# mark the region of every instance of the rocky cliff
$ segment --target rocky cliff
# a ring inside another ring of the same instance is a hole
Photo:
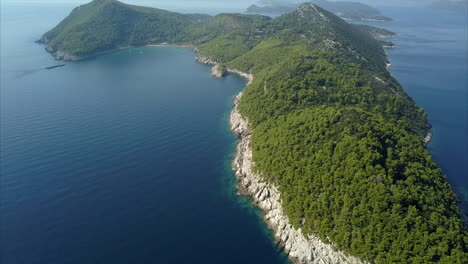
[[[213,66],[211,70],[211,75],[217,78],[221,78],[226,76],[229,73],[238,75],[242,77],[248,81],[247,85],[251,84],[253,80],[253,74],[249,73],[242,72],[236,69],[232,69],[228,67],[219,67],[220,63],[207,57],[201,56],[197,48],[195,48],[194,51],[196,54],[196,59],[195,57],[196,62],[208,65],[212,65]]]
[[[357,258],[347,255],[342,252],[335,250],[332,245],[322,242],[320,238],[313,236],[305,237],[300,229],[296,229],[290,224],[287,216],[283,211],[280,193],[276,187],[261,180],[261,176],[253,171],[252,152],[250,148],[251,131],[248,122],[239,112],[237,107],[242,94],[241,92],[234,100],[234,108],[231,114],[230,119],[231,129],[239,139],[236,152],[235,158],[232,165],[238,180],[239,194],[251,196],[255,205],[264,211],[264,219],[270,228],[274,233],[275,238],[279,244],[283,247],[285,252],[294,263],[313,264],[358,264],[365,263]]]
[[[57,50],[54,49],[50,47],[46,47],[45,50],[53,56],[56,60],[73,61],[77,61],[82,59],[82,58],[67,53],[63,51]],[[36,43],[48,45],[50,42],[49,38],[43,37],[40,40],[36,41]]]

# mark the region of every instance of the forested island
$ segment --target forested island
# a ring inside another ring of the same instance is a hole
[[[392,21],[392,18],[382,15],[378,9],[362,3],[357,2],[339,1],[316,0],[306,1],[327,10],[344,19],[358,20],[383,21]],[[263,5],[253,4],[246,9],[246,13],[255,14],[262,14],[266,15],[271,14],[284,14],[293,11],[301,5],[301,3],[295,4],[284,2],[286,3],[274,3],[274,2],[267,5]]]
[[[310,3],[299,6],[296,10],[273,19],[263,15],[222,14],[215,16],[176,13],[158,9],[129,5],[113,0],[96,0],[76,8],[55,28],[43,35],[40,41],[47,44],[47,50],[59,59],[77,60],[128,47],[156,44],[190,44],[196,47],[198,61],[213,65],[220,77],[230,72],[241,74],[251,80],[236,101],[231,123],[240,140],[234,166],[242,188],[261,206],[285,250],[293,261],[300,263],[440,263],[468,263],[468,234],[451,187],[425,147],[425,139],[431,128],[423,109],[419,108],[386,69],[388,61],[381,43],[374,37],[384,31],[349,24],[334,14]],[[264,189],[251,190],[254,185]]]

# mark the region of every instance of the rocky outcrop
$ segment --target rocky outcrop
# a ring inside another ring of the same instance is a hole
[[[224,78],[227,73],[226,68],[221,66],[218,64],[216,65],[214,65],[211,70],[211,75],[219,79]]]
[[[239,139],[236,152],[235,158],[232,165],[238,180],[238,189],[240,194],[251,196],[255,205],[264,211],[264,219],[273,232],[278,245],[282,246],[289,257],[294,263],[313,264],[357,264],[366,263],[359,259],[345,254],[345,253],[335,250],[332,245],[322,242],[320,238],[313,236],[305,237],[300,229],[295,229],[289,222],[288,218],[284,212],[282,206],[280,193],[276,187],[261,180],[261,176],[253,171],[252,151],[250,147],[251,133],[249,126],[248,120],[241,115],[238,110],[238,104],[242,94],[241,92],[234,100],[234,108],[231,114],[230,119],[231,129]]]
[[[194,48],[193,51],[195,52],[196,56],[195,61],[196,59],[196,62],[209,65],[216,65],[220,63],[208,57],[202,56],[199,54],[199,50],[196,48]]]
[[[49,46],[48,46],[44,49],[53,56],[56,60],[71,61],[77,61],[82,59],[81,57],[72,55],[60,50],[57,50]],[[48,45],[50,41],[49,39],[43,36],[41,39],[37,40],[36,43]]]
[[[423,141],[425,145],[427,145],[431,142],[433,135],[432,129],[433,128],[429,129]]]
[[[54,57],[56,60],[71,61],[78,61],[82,59],[82,58],[77,56],[71,55],[65,52],[58,50],[60,51],[52,52],[51,53]]]
[[[248,81],[247,85],[251,84],[253,80],[253,76],[251,73],[247,73],[240,71],[236,69],[232,69],[223,65],[222,67],[219,62],[208,57],[202,56],[199,54],[199,50],[195,47],[194,51],[196,54],[196,59],[195,57],[196,62],[208,65],[213,65],[211,72],[211,75],[217,78],[222,78],[226,76],[228,74],[235,74],[240,76],[244,78]]]
[[[228,73],[235,74],[236,74],[244,78],[248,81],[247,85],[250,85],[253,81],[253,74],[249,73],[242,72],[236,69],[230,69],[228,66],[226,69]]]
[[[37,39],[36,43],[43,44],[48,44],[50,41],[47,37],[43,36],[38,40]]]

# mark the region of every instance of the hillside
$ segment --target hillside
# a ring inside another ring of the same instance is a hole
[[[131,6],[110,0],[96,0],[89,4],[78,8],[56,28],[45,34],[44,38],[55,52],[66,52],[74,56],[83,56],[120,47],[155,42],[183,42],[196,44],[199,56],[220,64],[219,69],[237,69],[255,76],[253,82],[246,87],[237,109],[249,122],[254,169],[265,181],[278,187],[282,198],[282,205],[290,223],[301,230],[305,236],[313,234],[342,251],[371,263],[468,263],[468,232],[464,226],[455,196],[441,171],[433,161],[425,147],[424,138],[430,128],[424,110],[418,107],[386,69],[387,58],[380,42],[369,33],[370,29],[349,24],[332,13],[312,4],[304,4],[292,12],[274,19],[258,15],[224,14],[207,18]],[[97,35],[102,28],[114,33],[100,36],[103,40],[87,37]],[[147,26],[155,29],[144,31],[146,21],[164,21]],[[141,31],[132,30],[142,22]],[[103,14],[113,19],[97,18]],[[134,43],[136,31],[140,40]],[[121,19],[120,14],[129,16]]]
[[[384,29],[371,26],[367,25],[360,25],[356,24],[355,26],[371,34],[373,37],[378,38],[388,38],[395,37],[397,34],[394,32]]]
[[[326,10],[327,10],[344,19],[361,20],[392,21],[392,19],[388,17],[381,14],[379,10],[368,5],[362,3],[356,2],[338,1],[316,0],[311,0],[310,3],[317,5]],[[255,14],[283,14],[291,12],[297,8],[302,4],[273,4],[267,5],[258,5],[254,4],[250,6],[246,9],[246,13]]]
[[[144,45],[152,43],[171,42],[177,42],[184,34],[184,30],[192,23],[208,18],[208,16],[198,15],[185,15],[158,9],[128,5],[114,0],[96,0],[75,8],[68,17],[53,29],[43,35],[40,42],[48,44],[48,51],[55,54],[56,58],[73,60],[107,51],[124,47]]]

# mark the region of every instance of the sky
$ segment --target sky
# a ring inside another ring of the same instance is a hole
[[[199,11],[202,13],[210,13],[208,12],[202,12],[208,9],[213,9],[231,11],[242,12],[250,5],[258,1],[256,0],[234,0],[236,1],[228,0],[119,0],[119,1],[130,4],[140,5],[180,11],[189,10]],[[92,0],[0,0],[1,4],[12,3],[18,4],[25,3],[41,3],[45,4],[54,3],[58,3],[78,5],[90,2]]]
[[[120,1],[131,4],[142,5],[178,11],[188,11],[206,13],[210,13],[209,10],[220,10],[230,12],[242,12],[250,5],[258,2],[260,0],[181,0],[120,0]],[[427,6],[435,0],[353,0],[353,1],[365,3],[375,7],[384,6]],[[3,3],[65,3],[77,5],[89,2],[92,0],[0,0]],[[307,0],[274,0],[272,1],[296,2],[306,2]]]
[[[205,5],[226,6],[230,6],[247,5],[255,3],[260,0],[234,0],[236,1],[228,0],[229,1],[223,0],[120,0],[127,3],[138,4],[146,4],[153,5],[162,4],[166,5],[172,2],[176,3],[179,5],[188,5],[192,6],[197,5]],[[425,4],[430,3],[435,0],[353,0],[351,1],[366,3],[372,5],[406,5]],[[0,0],[3,2],[23,2],[52,3],[84,3],[92,1],[90,0]],[[303,1],[297,0],[278,0],[284,2],[301,2]],[[308,0],[304,0],[305,3]]]

